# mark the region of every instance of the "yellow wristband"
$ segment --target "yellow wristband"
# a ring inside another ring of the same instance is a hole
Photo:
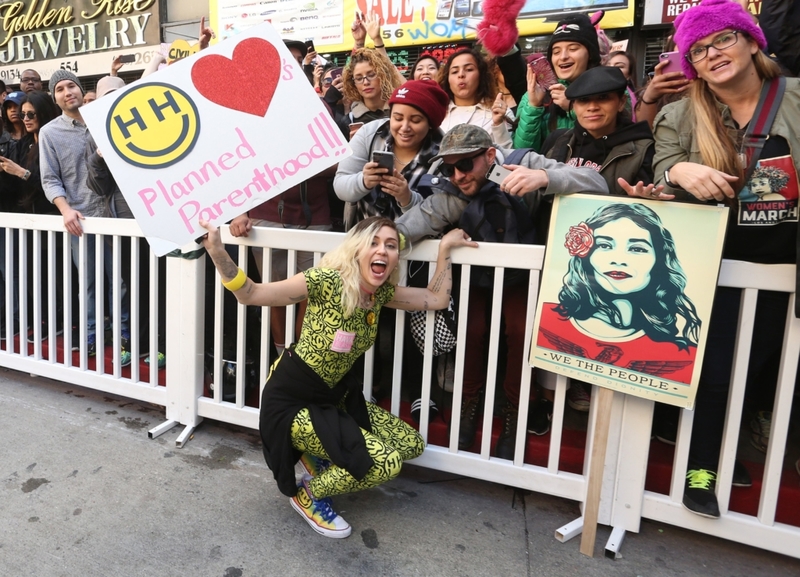
[[[236,276],[231,280],[227,282],[222,282],[223,286],[228,290],[233,292],[238,290],[242,288],[246,283],[248,278],[244,272],[240,267]]]

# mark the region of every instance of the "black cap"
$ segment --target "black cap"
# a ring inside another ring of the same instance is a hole
[[[586,47],[589,55],[588,64],[588,68],[599,66],[601,62],[600,50],[597,33],[589,18],[586,14],[579,13],[567,16],[558,23],[555,30],[551,36],[547,52],[548,60],[552,62],[552,55],[553,45],[558,42],[566,41],[579,43]]]
[[[599,66],[586,71],[570,84],[565,93],[566,97],[571,100],[600,94],[613,93],[623,93],[627,87],[627,82],[624,75],[618,67],[604,66]]]
[[[303,42],[295,40],[290,40],[284,39],[283,41],[286,46],[291,50],[292,48],[297,49],[304,57],[307,53],[307,47]]]

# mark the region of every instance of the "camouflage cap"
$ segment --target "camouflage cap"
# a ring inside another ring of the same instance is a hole
[[[439,150],[439,154],[431,159],[433,161],[440,159],[444,156],[466,154],[483,150],[493,147],[492,139],[484,129],[478,126],[469,124],[460,124],[448,131],[444,136],[441,142]]]

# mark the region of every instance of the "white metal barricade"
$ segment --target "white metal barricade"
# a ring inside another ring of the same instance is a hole
[[[3,283],[5,296],[3,300],[4,323],[0,328],[0,362],[3,366],[163,406],[167,406],[165,386],[158,386],[158,371],[152,369],[146,381],[140,373],[138,357],[156,353],[158,317],[157,299],[159,282],[157,260],[148,250],[151,270],[149,287],[140,286],[139,256],[141,231],[133,220],[91,218],[82,221],[84,233],[78,241],[77,250],[81,270],[86,271],[88,257],[95,256],[94,278],[96,287],[95,314],[97,320],[96,355],[90,353],[88,345],[87,308],[91,303],[86,292],[87,275],[76,275],[70,247],[71,237],[64,231],[63,218],[56,216],[0,213],[0,233],[4,238],[5,251],[0,255],[6,271],[16,270],[18,275],[6,274]],[[138,332],[142,318],[140,307],[143,298],[149,299],[150,346],[142,348],[137,339],[131,339],[130,351],[133,361],[123,377],[121,331],[122,267],[129,267],[131,273],[130,308],[131,330]],[[112,256],[111,309],[106,305],[104,250],[110,251]],[[107,316],[110,323],[112,339],[110,349],[106,349],[104,320]],[[74,337],[70,329],[74,322],[79,331]],[[107,370],[107,355],[111,355],[111,369]],[[121,243],[129,243],[129,248],[124,252]],[[123,263],[123,253],[131,260]],[[77,349],[76,363],[71,353]],[[16,316],[7,312],[18,310]]]
[[[212,270],[194,246],[185,248],[184,258],[167,258],[167,279],[158,277],[157,259],[151,255],[150,283],[146,288],[134,282],[130,288],[132,328],[138,321],[140,294],[150,295],[148,351],[136,350],[130,373],[121,371],[118,346],[111,347],[113,370],[105,372],[101,340],[95,368],[90,370],[83,329],[78,363],[73,367],[69,353],[60,362],[53,354],[43,355],[41,341],[34,336],[31,354],[22,335],[16,351],[8,338],[0,342],[0,365],[164,406],[167,422],[150,432],[153,437],[178,424],[186,427],[176,442],[180,446],[204,417],[252,428],[258,428],[258,400],[273,358],[270,347],[270,308],[256,309],[260,317],[241,305],[225,306],[225,293],[217,277],[206,279],[206,271]],[[644,491],[654,403],[615,392],[604,476],[599,521],[614,528],[607,550],[617,551],[625,531],[637,531],[642,517],[666,522],[800,558],[800,528],[774,523],[800,341],[800,328],[790,309],[759,512],[755,517],[729,512],[730,482],[741,417],[749,337],[758,289],[794,292],[794,267],[723,262],[720,284],[745,288],[734,377],[722,455],[718,493],[723,514],[721,520],[706,520],[682,509],[681,502],[693,413],[684,410],[676,450],[670,496]],[[543,467],[525,463],[527,410],[532,383],[527,357],[523,359],[514,461],[493,457],[491,444],[497,369],[502,357],[500,307],[505,269],[529,269],[525,348],[529,347],[544,247],[481,243],[479,250],[464,248],[453,251],[452,260],[463,268],[459,293],[458,343],[465,343],[468,327],[469,276],[477,265],[495,269],[488,351],[482,439],[478,452],[457,450],[466,347],[456,347],[452,418],[444,446],[430,445],[416,463],[428,467],[583,502],[587,486],[584,475],[565,471],[561,461],[567,379],[557,378],[547,463]],[[0,225],[6,240],[3,256],[8,271],[15,253],[25,264],[30,254],[35,270],[29,287],[26,264],[15,297],[10,274],[5,280],[5,310],[18,298],[22,327],[26,325],[30,297],[34,326],[42,316],[41,301],[54,305],[56,296],[49,281],[47,294],[35,291],[43,274],[54,279],[54,248],[60,235],[68,245],[60,217],[0,214]],[[223,240],[232,246],[241,267],[247,271],[247,246],[265,246],[262,264],[265,278],[269,280],[274,248],[288,251],[288,274],[296,273],[297,251],[314,252],[316,262],[343,238],[339,233],[255,228],[248,238],[233,238],[223,226]],[[130,263],[121,261],[120,245],[126,237],[142,236],[134,221],[88,219],[82,222],[87,233],[112,237],[114,285],[118,285],[120,267],[130,266],[132,278],[139,279],[135,242]],[[155,370],[146,382],[140,380],[136,356],[157,352],[157,317],[159,289],[166,300],[166,386],[159,386]],[[404,314],[398,310],[392,344],[391,382],[390,409],[399,415],[403,398]],[[428,314],[422,385],[421,435],[429,439],[428,402],[432,394],[432,355],[433,313]],[[71,311],[71,259],[68,246],[59,255],[64,265],[63,297],[65,316]],[[438,243],[428,241],[417,244],[408,259],[434,262]],[[380,357],[373,348],[365,355],[365,395],[371,394],[373,367]],[[587,471],[595,418],[593,410],[589,418],[583,471]],[[559,530],[563,541],[580,531],[580,520]],[[250,360],[258,367],[255,391],[244,370]],[[289,306],[286,317],[286,334],[294,333],[295,311]],[[54,306],[48,306],[48,340],[54,339]],[[85,329],[86,296],[80,293],[79,324]],[[233,390],[225,389],[225,370],[235,371]],[[14,334],[8,317],[0,330],[3,335]],[[113,326],[118,327],[119,303],[114,298]],[[31,241],[16,229],[36,229]],[[48,246],[47,258],[36,260],[42,246]],[[86,246],[80,245],[81,266],[85,266]],[[102,257],[95,276],[102,281]],[[113,343],[119,343],[119,329],[114,328]],[[247,346],[254,336],[260,347]],[[99,303],[97,317],[102,318],[104,307]]]

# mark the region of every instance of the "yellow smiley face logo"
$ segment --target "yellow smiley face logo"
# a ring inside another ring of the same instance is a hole
[[[179,161],[190,153],[197,141],[200,131],[200,118],[195,104],[184,91],[174,86],[162,83],[147,83],[128,91],[117,100],[108,113],[106,124],[107,133],[112,146],[119,156],[130,164],[143,168],[155,169],[167,167]]]

